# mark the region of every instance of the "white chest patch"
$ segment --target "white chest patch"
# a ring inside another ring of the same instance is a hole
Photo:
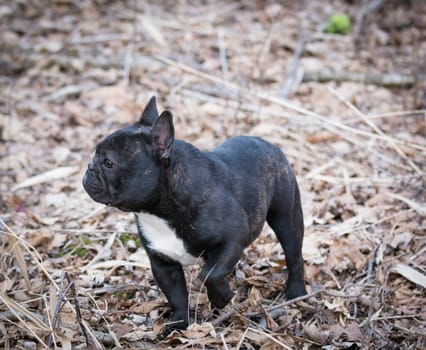
[[[182,266],[192,265],[203,260],[194,256],[187,252],[182,241],[176,234],[175,230],[164,220],[154,215],[146,213],[136,213],[139,223],[137,223],[141,226],[144,238],[148,241],[149,248],[171,259],[171,260],[179,262]]]

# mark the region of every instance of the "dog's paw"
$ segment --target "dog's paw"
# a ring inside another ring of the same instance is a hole
[[[229,292],[218,295],[211,296],[210,299],[212,306],[216,308],[221,309],[227,305],[231,300],[234,296],[234,292],[230,291]]]
[[[166,338],[171,333],[176,330],[184,330],[189,326],[188,311],[186,310],[179,310],[174,312],[170,321],[170,322],[166,323],[163,328],[159,336],[159,340],[162,340]]]
[[[188,327],[189,323],[189,311],[185,309],[186,310],[177,310],[173,313],[170,324],[175,329],[185,329]]]
[[[288,285],[285,295],[287,300],[291,300],[296,298],[307,294],[306,287],[305,289],[305,284],[302,282],[293,282]]]

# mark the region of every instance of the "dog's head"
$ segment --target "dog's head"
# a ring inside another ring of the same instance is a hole
[[[96,152],[89,164],[83,179],[83,186],[91,198],[98,202],[119,208],[124,211],[139,211],[157,201],[159,195],[160,177],[162,173],[162,168],[166,167],[171,156],[174,138],[174,131],[172,115],[168,110],[158,115],[155,98],[152,97],[143,112],[138,122],[130,126],[118,130],[108,136],[96,146]]]

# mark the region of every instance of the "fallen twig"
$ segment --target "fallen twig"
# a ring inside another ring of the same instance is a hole
[[[68,85],[46,96],[44,99],[46,102],[55,103],[62,103],[67,97],[72,96],[77,96],[81,94],[84,90],[84,87],[80,85]]]
[[[360,38],[361,37],[361,33],[363,33],[363,28],[365,28],[365,21],[368,15],[373,13],[377,11],[383,4],[385,0],[367,0],[363,2],[366,3],[358,12],[356,17],[355,24],[352,34],[356,43]]]
[[[69,289],[70,285],[69,284],[65,290],[64,289],[64,272],[62,272],[61,275],[61,279],[58,294],[58,298],[55,309],[52,324],[51,322],[52,332],[48,338],[48,345],[49,349],[52,345],[53,337],[53,332],[54,330],[57,326],[59,319],[59,315],[60,311],[64,305],[64,299],[66,299],[65,295]]]
[[[7,322],[14,322],[26,320],[27,321],[32,321],[35,319],[39,320],[36,322],[47,322],[46,317],[38,314],[33,313],[29,314],[29,312],[24,312],[17,310],[13,310],[9,309],[9,310],[0,313],[0,320],[3,320]],[[106,346],[111,346],[115,344],[113,338],[110,334],[94,330],[90,332],[92,332],[96,339]],[[66,324],[58,321],[58,326],[62,328],[68,328],[74,330],[78,329],[77,325],[73,324]],[[47,343],[45,346],[47,347]]]
[[[234,307],[232,307],[224,313],[220,315],[220,316],[213,320],[211,322],[213,326],[216,326],[220,324],[230,318],[236,311]]]
[[[335,120],[323,116],[287,101],[283,99],[277,98],[265,93],[261,93],[220,78],[203,72],[196,69],[162,56],[154,56],[155,59],[166,64],[176,67],[188,73],[214,82],[237,92],[268,101],[297,112],[303,115],[309,116],[320,121],[323,127],[326,125],[335,127],[338,129],[347,131],[356,134],[372,138],[387,140],[388,136],[381,135],[354,128]],[[406,142],[406,141],[394,138],[393,142],[421,150],[426,150],[426,147],[422,145]],[[341,132],[332,129],[330,130],[341,136]]]
[[[299,37],[296,49],[295,49],[293,57],[291,63],[290,68],[288,71],[287,77],[279,95],[282,98],[286,98],[291,92],[295,91],[302,81],[303,79],[303,70],[299,66],[300,59],[302,55],[308,40],[308,37],[306,33],[306,28],[302,27],[299,30]]]
[[[308,294],[295,298],[279,304],[272,306],[271,306],[266,309],[268,312],[271,311],[282,308],[283,307],[305,300],[323,292],[325,291],[323,289],[319,289]]]
[[[307,299],[320,293],[324,291],[322,290],[318,290],[316,291],[311,293],[279,304],[271,307],[267,308],[267,312],[272,311],[297,302]],[[234,315],[237,310],[233,307],[232,308],[228,310],[224,313],[215,319],[211,322],[214,326],[216,326],[230,318],[230,317]],[[249,317],[258,315],[260,313],[256,311],[256,312],[245,313],[245,316]]]
[[[375,124],[363,113],[356,107],[335,90],[329,86],[329,91],[353,111],[373,130],[378,134],[385,138],[385,139],[395,150],[401,157],[403,157],[414,170],[416,173],[421,174],[422,172],[414,163],[411,159],[408,158],[395,142],[394,138],[388,136]]]
[[[272,341],[280,346],[284,349],[292,350],[292,348],[275,338],[269,334],[263,331],[258,330],[254,328],[249,327],[248,330],[252,332],[260,334],[265,336]]]
[[[320,71],[305,71],[302,80],[304,82],[318,82],[320,83],[332,81],[337,82],[353,82],[365,84],[369,84],[388,87],[410,87],[419,82],[426,80],[426,75],[412,76],[414,75],[407,75],[396,73],[389,73],[377,74],[333,70],[329,69],[324,69]]]
[[[228,75],[228,67],[227,60],[226,45],[224,35],[224,30],[221,28],[219,28],[217,33],[219,50],[219,56],[221,65],[222,73],[225,79]]]
[[[52,331],[57,327],[59,320],[59,314],[62,308],[65,304],[67,300],[66,295],[68,291],[71,291],[74,301],[77,321],[84,336],[87,345],[90,345],[90,340],[86,331],[86,329],[82,321],[82,319],[79,302],[78,301],[77,295],[73,281],[71,281],[69,276],[66,272],[62,272],[60,285],[58,293],[58,300],[55,309],[52,325]],[[51,347],[53,338],[52,333],[48,337],[48,346]],[[68,284],[65,288],[64,284],[65,278],[68,282]]]
[[[426,216],[426,205],[423,205],[412,200],[401,195],[388,192],[386,192],[386,195],[390,197],[401,201],[407,204],[410,208],[414,209],[417,213],[423,216]]]
[[[49,328],[46,323],[38,318],[35,314],[30,312],[20,305],[17,302],[10,298],[4,293],[0,290],[0,299],[8,308],[10,312],[14,317],[15,321],[19,321],[38,342],[43,346],[47,348],[47,346],[44,342],[39,336],[36,332],[36,330],[41,330],[46,333],[49,332]],[[9,322],[11,320],[7,318],[2,318]],[[31,324],[27,324],[26,321],[33,323]]]
[[[59,167],[55,169],[47,171],[41,174],[33,176],[16,185],[12,187],[11,191],[14,192],[23,188],[36,185],[69,176],[75,173],[79,170],[79,167],[73,166],[67,166],[65,167]]]
[[[225,350],[229,350],[229,348],[224,337],[223,333],[220,333],[220,336]]]
[[[89,345],[90,341],[88,335],[86,331],[86,327],[83,321],[83,319],[81,313],[80,305],[78,300],[77,295],[75,288],[74,282],[70,280],[70,279],[67,273],[65,273],[65,275],[69,283],[69,287],[71,291],[74,301],[76,313],[77,321],[80,326],[86,341],[86,344]]]

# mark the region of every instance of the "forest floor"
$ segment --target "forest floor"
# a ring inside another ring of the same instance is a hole
[[[37,0],[0,3],[0,343],[2,349],[70,348],[294,349],[426,349],[425,163],[426,159],[426,2],[422,1],[189,1]],[[308,298],[287,302],[283,294],[287,272],[283,253],[269,227],[245,252],[230,281],[237,294],[233,304],[218,312],[211,309],[196,266],[186,269],[191,307],[197,311],[197,321],[185,331],[172,333],[163,340],[159,336],[170,315],[169,305],[153,280],[146,254],[138,241],[133,216],[93,202],[82,189],[81,180],[96,143],[110,132],[136,120],[152,94],[157,96],[159,108],[173,111],[177,137],[207,151],[233,135],[258,135],[278,145],[287,155],[297,175],[302,194],[305,223],[304,255]],[[349,35],[325,34],[323,29],[331,14],[344,11],[352,19],[353,27]]]

